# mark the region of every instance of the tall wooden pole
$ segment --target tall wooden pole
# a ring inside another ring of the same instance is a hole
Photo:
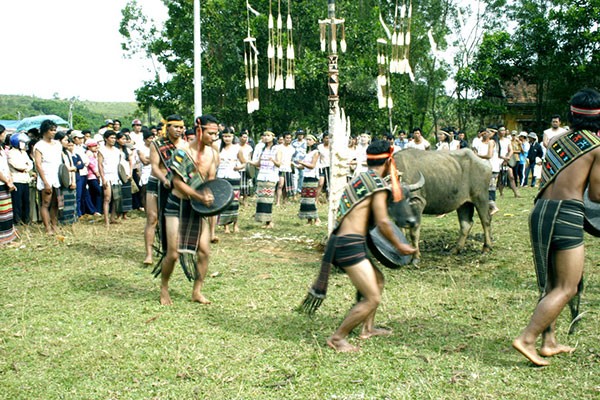
[[[342,36],[340,44],[340,50],[345,53],[345,45],[343,19],[336,19],[335,12],[335,0],[328,0],[328,19],[319,21],[322,36],[321,41],[325,40],[328,54],[328,130],[330,137],[330,147],[331,151],[330,162],[328,226],[328,233],[332,232],[335,225],[339,199],[346,182],[348,157],[347,153],[349,133],[349,124],[339,106],[339,83],[337,31],[340,24]]]
[[[200,0],[194,0],[194,105],[195,117],[202,115],[202,85],[201,62],[201,35],[200,4]]]

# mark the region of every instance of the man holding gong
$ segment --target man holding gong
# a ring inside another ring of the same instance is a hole
[[[167,243],[167,252],[161,266],[161,280],[160,301],[163,306],[172,304],[168,289],[168,281],[178,258],[188,279],[193,282],[192,301],[204,304],[211,303],[201,292],[203,284],[208,268],[210,245],[210,234],[208,220],[193,209],[191,204],[192,200],[197,201],[208,207],[212,206],[214,199],[213,193],[209,190],[196,191],[203,182],[215,179],[218,162],[218,153],[212,146],[213,136],[218,130],[218,121],[212,115],[204,115],[196,118],[195,123],[196,138],[189,145],[186,149],[177,149],[171,158],[169,177],[172,189],[164,211],[166,223]]]

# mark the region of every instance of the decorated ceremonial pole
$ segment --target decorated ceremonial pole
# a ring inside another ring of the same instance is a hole
[[[346,181],[348,170],[348,143],[350,128],[349,120],[346,120],[344,113],[339,106],[339,78],[337,45],[338,25],[341,29],[340,51],[345,52],[346,48],[344,19],[337,19],[335,15],[335,0],[328,0],[328,18],[324,20],[319,20],[321,45],[321,51],[328,51],[328,92],[329,112],[328,123],[331,151],[328,224],[328,232],[331,233],[334,228],[339,199]]]
[[[200,0],[194,0],[194,73],[194,105],[195,117],[202,115],[202,111],[203,107],[202,102],[202,86],[201,63],[201,31],[200,8]]]

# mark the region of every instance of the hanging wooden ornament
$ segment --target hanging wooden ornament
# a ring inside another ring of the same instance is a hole
[[[268,46],[267,50],[268,66],[268,80],[267,87],[270,89],[274,88],[275,84],[275,41],[274,22],[274,18],[272,12],[272,2],[273,1],[269,0],[269,6],[268,29]]]
[[[245,84],[247,99],[247,111],[249,114],[259,109],[259,98],[258,61],[258,51],[256,45],[256,39],[251,36],[250,25],[250,12],[257,16],[261,15],[254,9],[253,9],[247,0],[246,2],[247,8],[247,36],[244,40],[244,62]]]
[[[282,31],[283,25],[282,21],[280,0],[278,0],[278,12],[276,24],[276,53],[275,76],[275,83],[274,90],[277,91],[284,89],[283,70],[283,44]]]
[[[293,42],[293,26],[291,12],[290,0],[288,0],[288,10],[286,24],[287,35],[286,58],[286,68],[285,89],[289,89],[291,90],[295,89],[295,54]]]

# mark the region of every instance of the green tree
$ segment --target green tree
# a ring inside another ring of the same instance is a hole
[[[274,91],[266,88],[267,75],[266,58],[268,0],[255,0],[250,2],[262,15],[250,18],[251,32],[257,39],[259,52],[260,110],[250,115],[246,114],[243,55],[243,38],[247,35],[246,0],[207,0],[201,2],[202,34],[203,112],[216,114],[222,121],[259,129],[270,127],[279,132],[300,127],[322,130],[327,128],[327,56],[320,51],[317,20],[327,17],[327,1],[291,1],[294,23],[294,42],[296,53],[296,91]],[[163,114],[180,113],[189,121],[193,116],[193,39],[192,0],[165,1],[169,16],[160,32],[144,17],[140,4],[132,0],[124,8],[120,31],[124,38],[123,49],[128,54],[140,53],[155,60],[171,77],[164,82],[158,75],[135,91],[141,110],[153,105]],[[396,1],[345,0],[337,2],[337,16],[346,20],[348,51],[340,56],[340,104],[351,118],[354,129],[381,132],[388,126],[387,111],[377,109],[375,78],[377,73],[375,48],[379,7],[388,15]],[[425,124],[434,125],[435,98],[443,93],[443,81],[447,75],[444,64],[433,62],[426,34],[428,27],[433,27],[441,48],[445,47],[445,36],[448,32],[443,21],[453,5],[449,0],[433,0],[425,4],[414,4],[412,45],[410,58],[416,78],[415,82],[409,82],[403,77],[393,77],[394,93],[400,100],[393,116],[402,125]],[[288,2],[282,2],[282,12],[284,20]],[[273,2],[275,17],[277,2]]]

